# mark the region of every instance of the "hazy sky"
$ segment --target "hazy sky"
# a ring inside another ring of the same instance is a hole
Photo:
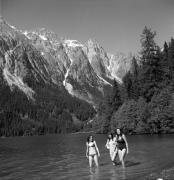
[[[57,33],[59,37],[64,37],[72,39],[76,39],[83,43],[85,43],[89,38],[95,39],[109,52],[114,53],[118,51],[127,53],[130,52],[137,52],[140,47],[140,35],[145,25],[157,31],[156,41],[161,47],[165,41],[169,41],[174,35],[174,0],[0,0],[1,12],[3,16],[9,23],[22,29],[31,29],[40,27],[44,27]]]

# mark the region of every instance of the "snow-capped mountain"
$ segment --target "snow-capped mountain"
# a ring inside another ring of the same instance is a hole
[[[0,93],[1,123],[0,134],[6,135],[6,136],[19,134],[24,135],[26,130],[31,132],[34,127],[37,133],[49,132],[54,133],[70,132],[79,130],[83,123],[93,117],[96,112],[92,105],[83,100],[77,98],[69,94],[65,87],[66,77],[67,71],[70,67],[71,61],[62,43],[57,41],[57,39],[53,35],[55,34],[50,33],[46,36],[36,31],[35,32],[21,31],[5,22],[1,17],[0,20]],[[8,132],[3,129],[8,129]],[[46,31],[40,31],[44,33]]]
[[[31,86],[29,81],[33,80],[32,84],[35,84],[36,82],[40,84],[49,82],[49,80],[47,64],[46,60],[41,56],[40,57],[40,52],[29,43],[27,38],[17,30],[17,29],[10,26],[2,19],[0,21],[0,67],[2,71],[2,75],[4,79],[12,89],[13,85],[14,86],[18,88],[25,93],[27,97],[33,99],[34,92]]]
[[[1,133],[7,135],[25,134],[25,131],[31,131],[35,127],[39,133],[47,132],[56,133],[77,131],[82,127],[84,123],[90,120],[95,116],[98,103],[109,93],[112,87],[113,81],[115,79],[122,84],[122,78],[130,65],[130,61],[123,55],[109,55],[96,41],[90,40],[84,44],[78,41],[64,38],[60,38],[53,32],[43,28],[34,30],[21,30],[9,24],[2,18],[0,18],[0,100],[1,116],[4,122],[3,126],[0,130]],[[8,134],[3,128],[8,129]]]
[[[58,37],[54,32],[47,30],[43,28],[29,31],[25,30],[26,31],[19,30],[13,26],[10,25],[1,19],[0,27],[1,29],[1,43],[1,49],[0,53],[2,54],[1,63],[4,78],[10,86],[15,85],[25,93],[28,97],[33,98],[34,91],[29,84],[28,79],[41,83],[50,83],[61,88],[65,87],[66,90],[72,95],[94,104],[102,98],[107,90],[112,87],[113,78],[115,79],[120,83],[122,83],[122,78],[130,67],[130,58],[127,58],[124,54],[110,55],[95,41],[89,40],[87,43],[83,44],[76,40],[72,40]]]

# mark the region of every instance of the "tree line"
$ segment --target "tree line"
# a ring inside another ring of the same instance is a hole
[[[91,105],[84,101],[78,99],[74,97],[70,96],[66,90],[61,90],[56,87],[51,87],[48,85],[41,86],[39,85],[35,86],[35,93],[34,102],[27,98],[27,96],[21,91],[14,87],[12,91],[1,75],[0,84],[0,136],[10,136],[41,135],[53,133],[64,133],[80,131],[82,129],[84,122],[93,117],[96,112]]]
[[[174,133],[174,40],[172,37],[169,43],[165,42],[163,48],[160,48],[155,41],[156,32],[151,29],[152,28],[145,27],[142,32],[140,40],[141,46],[141,50],[138,57],[133,57],[131,67],[123,79],[123,84],[119,84],[115,81],[113,86],[112,91],[101,103],[98,110],[98,115],[90,126],[94,130],[101,133],[106,133],[110,131],[114,131],[118,127],[123,129],[125,133],[136,134],[146,133],[150,134],[157,133]]]

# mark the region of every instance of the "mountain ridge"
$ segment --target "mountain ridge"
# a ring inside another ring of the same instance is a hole
[[[117,72],[119,68],[115,69],[110,67],[117,64],[115,59],[111,59],[107,52],[96,42],[89,40],[85,45],[76,40],[72,40],[58,37],[55,33],[44,28],[30,31],[26,30],[20,30],[15,27],[10,25],[2,18],[0,18],[0,74],[1,82],[0,87],[1,95],[7,98],[6,106],[2,103],[0,106],[4,117],[10,112],[14,116],[20,120],[23,125],[21,128],[25,127],[25,123],[31,123],[31,126],[39,126],[39,131],[49,131],[64,132],[69,131],[69,129],[79,129],[85,121],[89,121],[96,113],[96,108],[102,99],[111,91],[113,82],[116,76],[117,81],[121,84],[121,77],[117,77]],[[47,129],[48,122],[52,122],[51,126],[52,131]],[[24,121],[25,117],[27,117],[28,121]],[[12,107],[11,104],[17,104]],[[9,122],[9,123],[15,121],[15,119]],[[8,88],[8,92],[4,90]],[[13,95],[15,98],[11,99]],[[72,119],[79,119],[75,121]],[[24,101],[26,105],[23,105]]]

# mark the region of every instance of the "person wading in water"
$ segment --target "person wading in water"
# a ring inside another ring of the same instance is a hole
[[[86,150],[86,156],[89,160],[89,165],[91,169],[92,165],[93,159],[95,163],[95,165],[98,167],[99,166],[98,161],[98,157],[100,157],[99,149],[98,148],[96,142],[91,134],[87,139],[86,145],[87,149]]]
[[[128,144],[126,138],[126,136],[122,133],[121,129],[118,128],[116,131],[116,136],[117,146],[116,144],[118,151],[118,156],[121,163],[124,169],[125,165],[124,159],[126,155],[126,154],[130,153],[129,152]]]
[[[109,148],[109,152],[111,160],[113,163],[114,166],[115,164],[115,162],[114,161],[117,153],[116,140],[116,136],[115,138],[111,132],[109,135],[108,133],[108,136],[107,141],[105,146],[108,150]]]

